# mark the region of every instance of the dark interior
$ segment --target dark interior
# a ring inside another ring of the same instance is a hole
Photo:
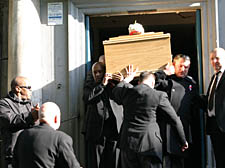
[[[102,42],[109,39],[111,37],[116,37],[122,35],[128,35],[128,30],[129,24],[133,24],[135,20],[143,25],[145,32],[162,32],[171,34],[171,49],[172,55],[181,54],[185,54],[190,56],[192,64],[188,75],[192,76],[198,83],[198,74],[197,55],[195,33],[195,12],[180,12],[178,13],[174,13],[152,14],[143,14],[112,16],[90,16],[90,27],[91,49],[91,57],[92,63],[97,61],[100,55],[104,54],[104,48]]]

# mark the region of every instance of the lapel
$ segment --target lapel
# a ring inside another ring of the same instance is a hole
[[[224,71],[219,82],[216,89],[217,91],[223,82],[224,82],[225,78],[225,74]]]
[[[209,96],[209,92],[214,78],[215,77],[215,73],[211,78],[211,80],[208,87],[207,94],[207,98]]]

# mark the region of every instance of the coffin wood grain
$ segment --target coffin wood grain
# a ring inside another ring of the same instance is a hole
[[[161,32],[156,33],[149,33],[142,35],[138,35],[122,36],[110,38],[110,39],[103,42],[105,55],[106,67],[106,72],[108,73],[123,72],[124,67],[128,66],[129,64],[133,64],[135,68],[137,67],[139,68],[139,72],[147,70],[150,71],[154,71],[166,65],[167,63],[172,61],[171,49],[170,40],[170,34],[164,34]]]

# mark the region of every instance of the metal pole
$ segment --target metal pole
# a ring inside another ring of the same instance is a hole
[[[203,92],[203,84],[202,63],[202,43],[201,38],[202,40],[201,33],[201,12],[202,11],[198,10],[196,12],[196,32],[197,50],[198,61],[199,81],[199,93],[202,94]],[[204,128],[205,122],[204,124],[205,118],[204,113],[201,109],[200,112],[200,120],[201,138],[201,167],[204,168],[206,167],[206,159],[205,142],[205,133]]]

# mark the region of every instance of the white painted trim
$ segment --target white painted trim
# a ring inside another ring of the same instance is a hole
[[[194,3],[208,2],[207,1],[207,0],[169,0],[144,0],[140,1],[134,0],[113,0],[113,1],[108,0],[107,2],[104,0],[91,0],[93,1],[87,0],[82,0],[81,2],[77,2],[80,0],[73,0],[77,8],[82,9],[104,8],[115,8],[120,7],[135,6],[149,6],[164,5],[168,5],[173,4],[171,5],[177,4]]]
[[[193,3],[178,3],[174,4],[169,4],[153,5],[149,5],[145,4],[141,5],[139,4],[135,6],[136,5],[122,6],[118,6],[113,7],[113,6],[108,7],[104,7],[100,8],[101,7],[93,8],[84,8],[80,9],[80,11],[88,15],[99,14],[106,14],[121,13],[125,13],[131,11],[149,11],[157,9],[159,11],[163,11],[180,10],[185,10],[196,9],[201,8],[201,5],[203,3],[199,3],[200,5],[199,7],[192,7]]]

